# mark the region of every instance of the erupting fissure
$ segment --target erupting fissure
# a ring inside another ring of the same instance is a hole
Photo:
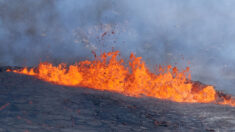
[[[146,68],[145,62],[141,60],[141,57],[137,57],[133,54],[130,54],[129,65],[125,64],[123,60],[120,57],[118,51],[112,52],[104,53],[98,57],[93,61],[88,61],[88,60],[79,62],[73,65],[68,66],[65,64],[61,64],[57,66],[54,66],[50,63],[40,63],[37,68],[25,68],[18,70],[13,70],[13,72],[29,75],[32,75],[49,82],[61,85],[72,86],[79,86],[91,88],[116,92],[121,93],[125,95],[138,97],[143,96],[147,96],[179,102],[200,103],[213,103],[224,104],[228,105],[235,106],[235,101],[231,98],[229,99],[223,98],[218,101],[218,97],[216,92],[213,86],[205,86],[204,88],[195,90],[193,86],[193,83],[190,79],[189,67],[182,71],[180,71],[175,67],[170,66],[164,67],[158,66],[156,73],[151,73],[147,67]]]

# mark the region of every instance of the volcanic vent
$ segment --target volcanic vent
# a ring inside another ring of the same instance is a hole
[[[73,65],[59,64],[58,66],[54,66],[49,63],[42,63],[36,68],[25,68],[17,70],[13,70],[13,72],[18,73],[35,76],[40,79],[56,84],[68,86],[86,87],[101,90],[105,90],[124,94],[125,95],[137,97],[143,96],[147,96],[161,99],[165,99],[174,101],[178,102],[201,103],[211,103],[224,104],[228,105],[235,106],[235,101],[232,97],[222,93],[215,90],[213,86],[202,85],[200,82],[195,82],[190,80],[189,68],[187,66],[186,70],[180,71],[176,68],[169,65],[166,67],[159,66],[156,73],[151,73],[149,69],[146,67],[145,62],[141,60],[141,57],[137,57],[133,54],[130,55],[129,64],[128,67],[120,57],[118,51],[114,52],[104,53],[98,57],[96,57],[94,61],[89,61],[87,60],[79,62]],[[11,71],[9,68],[7,71]]]
[[[0,74],[0,92],[5,94],[0,97],[0,114],[1,130],[16,131],[75,131],[79,130],[84,131],[185,131],[191,130],[198,131],[235,130],[233,121],[234,115],[234,101],[232,97],[221,92],[216,91],[213,86],[204,85],[204,84],[190,80],[189,68],[183,71],[179,71],[176,67],[169,66],[165,67],[159,66],[155,73],[150,72],[141,58],[131,54],[128,66],[120,57],[118,51],[114,52],[104,53],[93,61],[82,61],[72,65],[61,64],[57,66],[47,63],[42,63],[38,66],[34,68],[2,67]],[[230,106],[219,105],[217,104],[225,104]]]

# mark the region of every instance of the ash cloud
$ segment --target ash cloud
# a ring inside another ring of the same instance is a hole
[[[154,67],[153,64],[175,64],[181,68],[187,66],[191,66],[192,75],[192,79],[201,81],[205,83],[214,85],[219,89],[229,92],[235,93],[233,86],[235,82],[234,53],[235,33],[235,14],[235,1],[221,0],[183,0],[179,1],[165,0],[137,0],[133,1],[121,0],[55,0],[51,1],[45,0],[39,0],[35,1],[29,0],[0,0],[0,65],[8,65],[31,66],[36,65],[41,61],[49,61],[57,64],[61,62],[73,63],[73,62],[92,57],[91,51],[95,51],[98,53],[104,51],[109,51],[113,48],[121,51],[122,56],[127,57],[133,52],[142,57],[150,67]]]

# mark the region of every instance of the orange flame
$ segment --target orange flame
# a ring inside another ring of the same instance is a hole
[[[222,102],[218,102],[218,104],[227,105],[229,105],[235,107],[235,99],[224,99],[224,101]]]
[[[123,59],[120,59],[118,50],[117,52],[112,52],[104,53],[93,61],[84,61],[68,66],[66,64],[62,64],[55,66],[49,63],[40,63],[38,68],[24,68],[20,70],[13,70],[13,72],[29,75],[32,75],[49,82],[61,85],[72,86],[79,86],[97,89],[100,90],[106,90],[121,93],[130,96],[140,97],[141,96],[147,96],[179,102],[200,103],[205,103],[216,102],[216,92],[213,86],[207,86],[204,88],[193,92],[193,84],[190,80],[189,68],[187,68],[181,72],[175,67],[172,68],[172,66],[164,67],[159,66],[158,70],[158,74],[151,73],[147,67],[146,68],[145,62],[141,60],[141,57],[137,57],[132,53],[130,57],[129,66],[124,63]],[[235,101],[227,100],[218,103],[223,104],[235,105]]]

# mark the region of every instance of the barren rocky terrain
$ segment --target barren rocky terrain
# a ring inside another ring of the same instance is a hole
[[[3,70],[0,73],[0,132],[83,132],[131,132],[129,131],[144,132],[156,131],[163,132],[174,131],[178,132],[187,131],[203,132],[226,131],[235,131],[235,108],[233,107],[211,104],[196,104],[178,103],[145,97],[140,98],[128,97],[115,93],[103,91],[98,91],[86,88],[70,87],[61,86],[48,83],[31,76],[27,76],[13,73],[8,73]]]

